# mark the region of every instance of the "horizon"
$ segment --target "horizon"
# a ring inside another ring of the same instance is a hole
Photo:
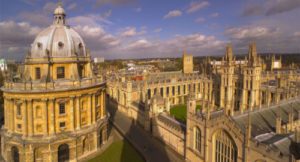
[[[256,42],[258,53],[300,53],[300,22],[294,21],[300,13],[300,2],[291,0],[264,0],[261,5],[258,0],[249,0],[241,2],[236,0],[232,0],[231,4],[215,0],[207,1],[171,1],[174,3],[167,3],[150,2],[143,0],[114,0],[110,1],[102,0],[75,1],[63,0],[62,3],[67,15],[67,24],[80,34],[86,45],[91,51],[91,57],[103,57],[107,60],[120,59],[172,58],[179,58],[184,50],[192,54],[196,57],[201,56],[222,56],[225,52],[225,45],[232,42],[234,52],[237,55],[247,53],[250,42]],[[0,57],[11,59],[22,60],[27,52],[38,33],[52,24],[53,14],[54,9],[57,5],[57,2],[37,0],[2,0],[0,15]]]

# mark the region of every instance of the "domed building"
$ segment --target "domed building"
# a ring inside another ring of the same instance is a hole
[[[61,162],[68,161],[76,161],[98,150],[107,141],[107,117],[105,107],[105,83],[102,78],[93,74],[90,54],[84,42],[78,33],[66,25],[66,15],[64,10],[60,4],[54,11],[54,23],[39,34],[31,45],[31,50],[25,58],[24,71],[21,75],[20,79],[15,79],[7,80],[2,88],[4,95],[4,107],[5,123],[1,130],[1,154],[6,161],[20,162],[57,161]]]

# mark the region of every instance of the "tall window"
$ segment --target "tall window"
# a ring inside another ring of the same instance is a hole
[[[16,111],[18,112],[16,112],[18,116],[21,116],[21,105],[19,103],[17,106],[17,110]]]
[[[36,116],[37,118],[41,118],[42,116],[42,110],[40,106],[36,106]]]
[[[225,162],[223,161],[230,162],[237,162],[237,157],[238,153],[237,151],[237,147],[235,143],[228,133],[223,130],[218,130],[214,135],[214,155],[215,153],[214,161],[217,162]]]
[[[65,103],[59,103],[59,114],[65,114]]]
[[[83,65],[79,65],[78,69],[80,78],[83,78],[84,76],[84,66]]]
[[[200,152],[201,152],[201,130],[199,128],[195,127],[194,130],[194,149]]]
[[[40,79],[41,77],[41,69],[38,67],[36,67],[35,70],[35,77],[36,79]]]
[[[65,68],[63,67],[57,67],[57,79],[60,79],[65,78]]]

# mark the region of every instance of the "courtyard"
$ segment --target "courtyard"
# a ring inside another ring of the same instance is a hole
[[[142,157],[127,141],[123,140],[119,140],[111,144],[111,146],[109,146],[107,150],[106,150],[100,155],[88,161],[91,162],[144,162],[143,158]]]

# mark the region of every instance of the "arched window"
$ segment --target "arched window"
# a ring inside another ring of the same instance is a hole
[[[197,127],[195,127],[194,130],[194,149],[200,152],[201,152],[201,130]]]
[[[103,145],[105,140],[104,137],[104,129],[102,128],[103,129],[99,129],[98,134],[98,147],[102,147],[100,146]]]
[[[19,151],[17,147],[15,146],[14,145],[11,149],[11,153],[12,159],[13,162],[19,162],[20,161],[19,158]]]
[[[87,150],[88,152],[87,143],[87,138],[85,137],[82,142],[83,142],[83,146],[82,150],[83,148],[83,152],[84,154]]]
[[[237,162],[237,160],[238,152],[237,147],[234,141],[230,136],[228,133],[223,130],[219,130],[213,135],[214,149],[214,162],[224,162],[222,161],[231,162]]]
[[[67,144],[63,144],[59,146],[58,149],[58,162],[64,162],[69,161],[69,146]]]
[[[79,54],[79,55],[83,55],[84,53],[83,45],[84,44],[80,43],[78,44]]]
[[[42,154],[41,150],[37,148],[35,148],[34,151],[34,162],[38,162],[43,161]]]

